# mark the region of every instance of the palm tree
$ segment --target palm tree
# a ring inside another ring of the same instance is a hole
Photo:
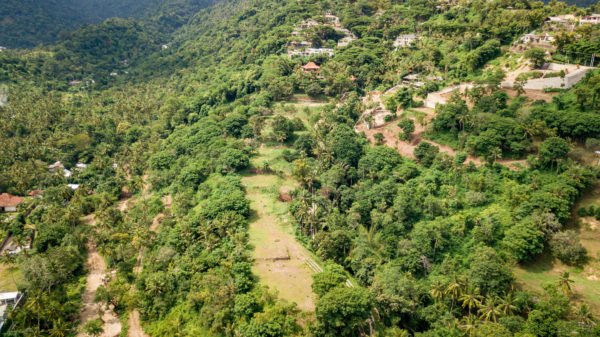
[[[478,321],[476,317],[466,316],[461,319],[461,324],[460,322],[459,328],[464,331],[465,335],[470,337],[475,336],[475,329],[477,325]]]
[[[430,290],[429,292],[432,297],[436,303],[442,300],[442,299],[444,295],[444,287],[442,283],[438,280],[436,280],[432,285]]]
[[[517,308],[514,304],[514,299],[512,293],[512,292],[507,294],[504,298],[499,298],[499,303],[498,307],[502,312],[505,316],[506,315],[512,316]]]
[[[593,316],[590,310],[588,305],[586,303],[582,303],[579,307],[576,313],[576,316],[578,320],[580,325],[586,327],[594,325],[595,321]]]
[[[481,301],[482,297],[479,293],[479,288],[474,288],[473,286],[469,286],[466,292],[461,295],[459,299],[462,303],[462,307],[468,310],[468,315],[470,318],[472,309],[477,308],[481,305]]]
[[[455,277],[450,283],[447,287],[444,294],[450,296],[452,300],[451,311],[452,311],[456,300],[460,297],[461,293],[462,293],[463,283]]]
[[[563,272],[559,277],[558,281],[558,285],[559,287],[565,295],[569,296],[572,294],[571,283],[574,283],[574,281],[570,279],[570,276],[569,272]]]
[[[61,319],[63,318],[58,318],[57,320],[53,321],[53,327],[50,329],[49,334],[50,337],[64,337],[68,336],[71,329],[69,328],[69,324]]]
[[[480,318],[487,322],[490,321],[497,322],[497,320],[502,314],[501,310],[497,306],[497,302],[496,298],[488,295],[486,299],[484,304],[479,307],[478,313],[480,314]]]

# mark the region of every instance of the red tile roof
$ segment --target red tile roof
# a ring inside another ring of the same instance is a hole
[[[0,195],[0,207],[15,207],[21,203],[24,199],[24,197],[16,196],[7,193],[3,193],[1,194]]]
[[[30,193],[27,195],[32,196],[42,195],[43,193],[43,191],[41,190],[34,190],[30,192],[28,192]]]
[[[318,65],[311,61],[312,62],[309,62],[305,65],[301,67],[304,70],[317,70],[321,68]]]

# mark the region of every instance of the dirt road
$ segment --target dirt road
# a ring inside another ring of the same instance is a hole
[[[99,318],[99,310],[104,307],[104,303],[94,303],[94,297],[97,289],[102,285],[107,272],[107,268],[105,262],[98,252],[94,243],[90,240],[87,245],[88,257],[86,267],[88,271],[86,282],[86,288],[82,296],[82,300],[83,308],[80,314],[80,322],[81,326],[90,321]],[[118,317],[112,309],[104,310],[101,318],[103,322],[103,331],[100,337],[114,337],[120,334],[122,327]],[[83,220],[91,226],[95,226],[96,222],[94,215],[87,215]],[[86,337],[87,335],[82,332],[78,332],[78,337]]]

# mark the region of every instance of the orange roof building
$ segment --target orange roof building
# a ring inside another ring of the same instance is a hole
[[[7,193],[4,193],[0,194],[0,212],[15,212],[17,211],[17,207],[24,199],[24,197],[16,196]]]
[[[308,73],[316,73],[318,72],[320,68],[318,65],[311,61],[312,62],[308,62],[306,65],[302,66],[301,67],[302,70]]]

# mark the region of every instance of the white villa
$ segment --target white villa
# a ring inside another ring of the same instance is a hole
[[[595,25],[599,23],[600,23],[600,14],[591,14],[593,15],[586,16],[582,16],[579,21],[580,24],[590,24]]]
[[[396,49],[400,47],[406,47],[410,46],[413,42],[419,39],[415,34],[404,34],[398,36],[393,43],[393,45]]]

